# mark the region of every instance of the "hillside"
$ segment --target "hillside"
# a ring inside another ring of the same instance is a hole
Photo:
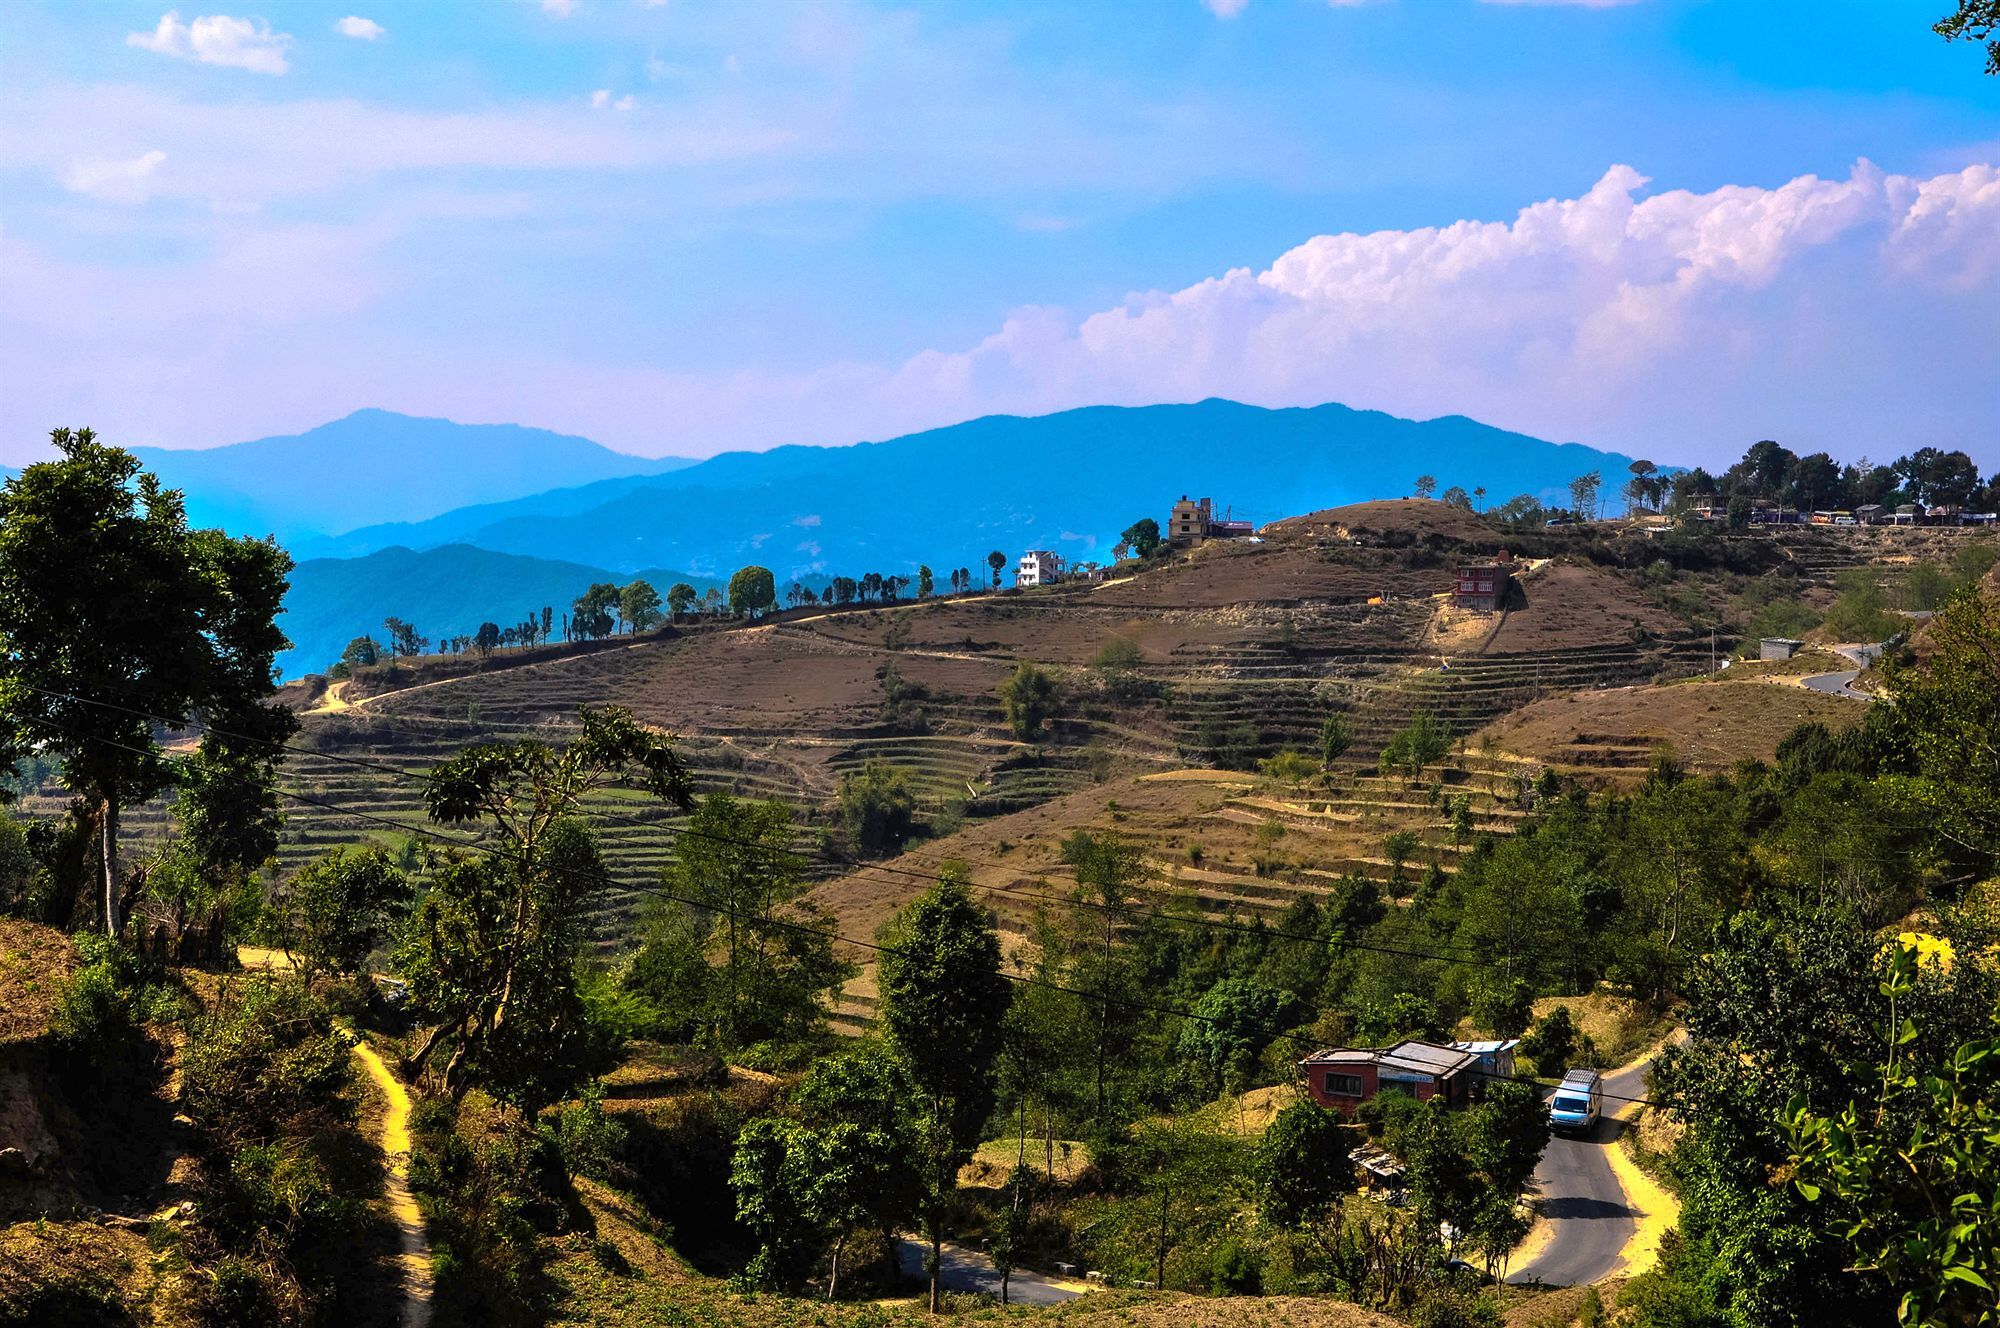
[[[460,506],[531,494],[556,483],[585,483],[614,476],[658,475],[689,463],[675,458],[649,459],[616,452],[583,438],[509,424],[469,425],[366,408],[297,435],[279,436],[205,449],[132,448],[144,465],[172,486],[186,490],[191,521],[254,536],[275,535],[282,543],[303,548],[314,537],[338,533],[364,523],[420,520]]]
[[[595,486],[588,494],[546,494],[408,525],[355,530],[326,550],[356,555],[395,543],[419,549],[448,541],[620,568],[667,564],[719,576],[755,560],[785,576],[808,572],[906,571],[918,564],[976,566],[990,549],[1050,548],[1071,559],[1107,560],[1120,530],[1143,515],[1161,520],[1180,494],[1210,495],[1236,516],[1260,522],[1409,489],[1420,473],[1431,473],[1442,487],[1484,488],[1494,502],[1523,492],[1556,502],[1574,476],[1597,469],[1615,483],[1631,459],[1573,444],[1555,444],[1455,417],[1418,422],[1335,404],[1279,411],[1212,399],[1189,405],[1085,408],[1037,418],[996,416],[877,443],[725,454],[666,476],[629,478]]]
[[[382,619],[393,615],[412,622],[430,639],[474,632],[484,620],[510,626],[551,605],[559,622],[576,598],[593,582],[628,582],[634,574],[547,559],[491,552],[465,545],[450,545],[421,552],[396,547],[355,559],[310,559],[295,567],[280,624],[294,646],[278,658],[282,676],[290,678],[327,668],[351,639],[364,634],[383,639]],[[675,581],[685,581],[704,591],[714,582],[663,568],[639,572],[662,593]]]

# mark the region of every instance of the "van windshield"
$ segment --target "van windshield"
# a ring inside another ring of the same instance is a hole
[[[1565,1095],[1558,1095],[1553,1099],[1552,1107],[1555,1111],[1573,1113],[1582,1113],[1588,1111],[1589,1105],[1587,1098]]]

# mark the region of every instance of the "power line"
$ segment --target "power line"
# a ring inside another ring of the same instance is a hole
[[[616,880],[607,869],[590,873],[601,884],[659,896],[701,910],[722,914],[754,926],[772,927],[850,945],[879,954],[914,957],[910,951],[781,918],[760,915],[680,895],[663,887],[628,886]],[[389,818],[343,808],[226,768],[218,773],[235,782],[360,819],[375,821],[437,840],[456,849],[466,849],[505,861],[506,855],[492,847],[450,836],[428,826],[410,827]],[[1177,1007],[1137,1001],[1105,992],[1091,992],[1030,975],[1011,973],[1002,968],[995,971],[1004,979],[1020,986],[1041,987],[1102,1004],[1115,1004],[1134,1012],[1164,1015],[1223,1027],[1225,1020]],[[44,726],[73,740],[80,739],[139,755],[152,754],[146,749],[97,735],[72,733],[51,721],[40,721]],[[1323,1050],[1324,1043],[1282,1030],[1265,1029],[1269,1041],[1281,1041]],[[1661,1107],[1667,1106],[1648,1099],[1601,1093],[1600,1097]],[[1473,1070],[1477,1078],[1503,1080],[1507,1077]]]

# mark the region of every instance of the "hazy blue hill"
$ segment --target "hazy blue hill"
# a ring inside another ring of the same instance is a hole
[[[391,541],[417,547],[448,541],[616,568],[670,565],[719,576],[754,560],[779,573],[901,571],[922,560],[940,568],[976,564],[991,549],[1053,548],[1072,558],[1106,558],[1119,530],[1142,515],[1162,520],[1179,495],[1211,496],[1237,516],[1260,522],[1351,501],[1408,494],[1418,474],[1432,474],[1443,487],[1485,488],[1489,504],[1526,492],[1548,501],[1566,500],[1567,482],[1590,469],[1603,471],[1607,493],[1622,483],[1630,457],[1503,431],[1460,416],[1417,422],[1337,405],[1275,410],[1212,399],[1191,405],[1085,408],[1037,418],[995,416],[878,443],[725,454],[668,475],[626,479],[443,515],[429,522],[351,532],[346,545],[358,552]]]
[[[625,475],[659,475],[690,463],[679,458],[649,459],[616,452],[583,438],[514,425],[468,425],[368,408],[303,433],[205,449],[133,448],[145,465],[173,486],[187,491],[191,521],[244,534],[272,534],[291,547],[365,523],[418,520],[461,507]]]
[[[493,552],[464,545],[449,545],[420,552],[398,547],[353,559],[308,559],[296,565],[281,626],[295,646],[279,659],[285,678],[325,670],[355,636],[368,635],[384,641],[383,619],[393,615],[414,623],[422,634],[433,639],[474,632],[482,621],[492,620],[503,627],[521,622],[545,605],[555,608],[556,623],[589,584],[600,581],[628,582],[634,575],[581,564]],[[685,580],[705,591],[711,581],[656,568],[639,573],[663,594],[674,581]]]

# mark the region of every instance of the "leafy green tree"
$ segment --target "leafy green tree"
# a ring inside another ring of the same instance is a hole
[[[767,1116],[750,1120],[738,1133],[728,1181],[736,1199],[736,1217],[759,1243],[745,1278],[756,1286],[785,1290],[801,1281],[823,1234],[815,1202],[817,1151],[811,1132],[796,1122],[781,1117]]]
[[[1957,7],[1953,13],[1938,21],[1933,30],[1948,41],[1963,39],[1987,45],[1987,75],[2000,75],[2000,41],[1996,41],[1996,34],[2000,34],[2000,0],[1957,0]]]
[[[932,1312],[940,1307],[939,1259],[946,1217],[959,1169],[970,1159],[994,1099],[994,1073],[1012,991],[1000,970],[1000,946],[988,912],[972,901],[962,869],[948,868],[937,884],[899,914],[887,931],[887,946],[880,959],[881,1019],[890,1042],[902,1055],[919,1090],[917,1175],[921,1187],[920,1222],[930,1247],[926,1262]]]
[[[344,649],[340,660],[351,670],[378,664],[380,657],[380,646],[373,638],[365,635],[352,639]]]
[[[1025,741],[1036,738],[1054,712],[1056,703],[1056,687],[1053,676],[1030,661],[1022,660],[999,690],[1003,713],[1015,735]]]
[[[1531,1031],[1523,1037],[1518,1050],[1521,1056],[1534,1067],[1536,1072],[1546,1077],[1560,1076],[1573,1065],[1579,1049],[1580,1032],[1567,1005],[1557,1005],[1537,1022]]]
[[[1352,748],[1354,740],[1352,727],[1344,712],[1330,711],[1322,720],[1319,737],[1320,754],[1323,763],[1329,768]]]
[[[584,800],[614,783],[629,782],[682,811],[693,808],[692,778],[668,739],[642,727],[622,708],[581,709],[579,736],[563,749],[533,739],[476,745],[430,771],[423,795],[430,818],[442,825],[484,821],[499,845],[484,856],[446,859],[406,926],[398,967],[409,979],[413,1006],[429,1023],[409,1062],[426,1067],[441,1046],[452,1050],[441,1079],[455,1100],[476,1082],[531,1115],[572,1087],[606,1051],[578,996],[578,962],[588,914],[610,881],[590,834],[579,818]]]
[[[914,830],[915,798],[908,773],[886,762],[870,758],[859,772],[849,771],[842,776],[838,790],[838,810],[848,843],[863,853],[884,853],[898,850]]]
[[[637,1000],[644,1016],[633,1033],[671,1043],[685,1043],[714,1028],[719,979],[709,957],[714,915],[675,899],[660,899],[650,906],[643,917],[638,946],[620,975],[619,985],[626,996]]]
[[[1472,500],[1464,488],[1454,485],[1446,489],[1440,496],[1440,501],[1445,504],[1469,512],[1473,510]]]
[[[1419,476],[1415,482],[1414,489],[1415,496],[1421,499],[1429,500],[1436,491],[1437,481],[1434,476],[1426,474]]]
[[[1578,519],[1586,521],[1596,519],[1598,498],[1602,483],[1601,471],[1592,471],[1573,479],[1568,486],[1572,509]]]
[[[1076,952],[1070,985],[1087,994],[1094,1018],[1091,1057],[1093,1123],[1101,1130],[1110,1124],[1111,1095],[1115,1076],[1132,1051],[1132,1033],[1141,1014],[1133,957],[1119,949],[1120,932],[1136,918],[1132,896],[1145,874],[1144,858],[1135,846],[1112,835],[1077,831],[1063,841],[1061,855],[1075,876],[1077,906],[1071,910],[1072,943]]]
[[[714,983],[713,1025],[726,1045],[738,1047],[769,1039],[801,1039],[822,1021],[824,996],[847,975],[814,915],[802,911],[795,902],[803,886],[803,861],[792,849],[791,811],[779,802],[744,802],[721,792],[703,797],[675,842],[675,861],[664,874],[669,893],[710,913],[705,925],[722,943],[721,970]]]
[[[1442,760],[1449,753],[1451,741],[1449,731],[1429,710],[1415,712],[1408,724],[1394,734],[1380,755],[1378,766],[1385,773],[1400,768],[1412,782],[1421,780],[1423,771]]]
[[[199,745],[205,779],[191,789],[195,807],[214,806],[219,823],[203,842],[237,856],[254,853],[258,836],[269,841],[276,816],[274,748],[297,731],[293,713],[272,701],[275,655],[288,644],[275,623],[292,562],[275,544],[188,529],[180,493],[165,488],[127,452],[98,443],[90,430],[57,429],[51,437],[60,459],[31,465],[0,488],[0,773],[9,773],[27,753],[59,753],[64,784],[82,800],[98,832],[99,920],[110,935],[122,928],[129,902],[119,863],[118,829],[121,810],[171,787],[177,771],[156,737],[160,727],[185,728],[198,713],[208,722]],[[234,776],[254,778],[257,791],[221,787]],[[86,877],[66,884],[86,891]]]
[[[502,644],[502,632],[498,625],[490,620],[481,624],[474,635],[473,644],[482,656],[489,655]]]
[[[675,582],[668,590],[666,600],[668,611],[672,621],[677,622],[690,611],[698,597],[696,590],[686,582]]]
[[[1180,1055],[1197,1066],[1211,1092],[1229,1082],[1246,1080],[1255,1063],[1279,1032],[1290,1024],[1295,1013],[1290,993],[1274,990],[1249,979],[1232,977],[1217,982],[1195,1003],[1178,1039]]]
[[[648,630],[660,621],[661,598],[655,588],[643,579],[635,579],[619,591],[619,611],[627,630],[633,633]]]
[[[431,644],[430,639],[421,635],[414,623],[392,616],[384,619],[384,625],[390,637],[392,657],[415,658],[427,652]]]
[[[868,1229],[888,1231],[917,1208],[921,1193],[909,1160],[920,1152],[922,1139],[912,1107],[921,1097],[905,1063],[888,1047],[874,1042],[851,1052],[818,1060],[794,1092],[793,1101],[805,1123],[817,1133],[814,1192],[815,1213],[830,1233],[832,1243],[827,1299],[835,1298],[843,1249],[851,1234]]]
[[[307,975],[356,972],[379,943],[390,934],[411,901],[412,883],[381,848],[334,848],[296,873],[271,916],[271,940],[293,958],[298,970]]]
[[[611,583],[594,583],[573,603],[571,615],[571,631],[579,640],[595,640],[611,635],[615,628],[614,614],[620,603],[620,588]]]
[[[1142,1205],[1152,1214],[1151,1240],[1156,1287],[1165,1289],[1167,1256],[1184,1240],[1213,1221],[1213,1215],[1241,1173],[1238,1152],[1204,1111],[1150,1119],[1134,1130],[1129,1164]]]
[[[1354,1145],[1351,1131],[1335,1113],[1302,1100],[1289,1105],[1274,1118],[1257,1145],[1255,1169],[1263,1214],[1275,1226],[1296,1230],[1323,1220],[1355,1191],[1357,1179],[1350,1153]]]
[[[1147,517],[1140,519],[1124,530],[1120,538],[1118,550],[1128,550],[1140,559],[1150,558],[1162,543],[1162,533],[1155,518]],[[1115,551],[1117,557],[1124,558],[1124,552]]]
[[[1941,1066],[1924,1066],[1904,1050],[1919,1037],[1915,1023],[1895,1024],[1896,1001],[1914,995],[1922,952],[1913,944],[1897,946],[1882,991],[1891,1004],[1873,1102],[1851,1100],[1836,1113],[1816,1113],[1802,1097],[1790,1104],[1787,1125],[1794,1149],[1795,1187],[1806,1200],[1837,1213],[1836,1228],[1852,1249],[1855,1266],[1880,1276],[1902,1292],[1895,1311],[1900,1324],[1933,1328],[1992,1321],[2000,1301],[2000,1149],[2000,1038],[1988,1037],[1957,1046]]]
[[[739,615],[754,615],[770,609],[776,604],[775,581],[769,568],[752,565],[740,569],[731,576],[728,595],[731,611]]]
[[[986,560],[991,572],[993,588],[998,589],[1001,584],[1001,575],[1007,563],[1007,558],[1005,553],[999,550],[994,550],[989,553]]]
[[[917,581],[919,599],[931,597],[934,587],[934,572],[927,564],[919,564]]]

